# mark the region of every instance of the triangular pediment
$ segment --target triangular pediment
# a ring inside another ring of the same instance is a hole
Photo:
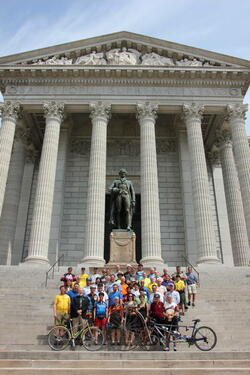
[[[14,66],[25,65],[32,65],[36,66],[53,65],[59,66],[74,65],[74,68],[78,66],[105,65],[114,66],[121,65],[128,66],[133,65],[169,67],[173,68],[182,67],[196,69],[194,68],[225,67],[246,68],[250,68],[250,62],[246,60],[180,44],[125,31],[114,33],[49,47],[7,56],[0,58],[0,65]]]

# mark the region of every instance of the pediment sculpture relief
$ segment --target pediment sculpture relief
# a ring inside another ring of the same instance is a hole
[[[203,65],[201,61],[200,61],[195,58],[191,60],[192,59],[185,58],[184,59],[177,61],[176,60],[176,65],[181,66],[201,66]],[[209,62],[208,64],[210,65]]]
[[[58,58],[57,56],[49,57],[37,60],[33,60],[30,64],[34,65],[72,65],[70,64],[79,65],[134,65],[157,66],[215,66],[208,61],[203,62],[195,58],[185,58],[178,60],[168,57],[160,55],[154,52],[144,54],[134,49],[123,47],[124,48],[117,48],[110,50],[106,52],[100,52],[92,51],[91,53],[78,57],[75,59],[70,59],[66,57],[62,57]]]
[[[94,51],[90,53],[90,54],[78,57],[75,62],[76,65],[106,65],[107,63],[106,59],[105,61],[104,53],[102,52],[98,53],[95,51]]]
[[[148,53],[142,56],[142,65],[161,66],[171,66],[175,65],[173,60],[174,59],[162,56],[161,56],[153,52],[152,53]]]
[[[106,55],[109,65],[138,65],[140,62],[139,58],[141,54],[139,51],[132,49],[127,49],[123,46],[122,50],[118,49],[114,49],[107,52]]]
[[[43,64],[50,65],[68,65],[72,64],[73,60],[74,59],[69,59],[66,57],[56,58],[58,57],[54,56],[50,58],[48,58],[44,60],[39,59],[38,61],[33,61],[32,65],[45,65]]]

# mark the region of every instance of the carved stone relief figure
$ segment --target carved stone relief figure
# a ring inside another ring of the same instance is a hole
[[[171,66],[175,65],[173,59],[167,57],[161,56],[153,52],[152,53],[148,53],[142,56],[142,65],[146,65],[161,66]]]
[[[176,60],[176,65],[181,66],[202,66],[202,62],[198,60],[195,58],[191,60],[192,59],[185,58],[184,59],[177,61]]]
[[[123,46],[122,50],[118,49],[114,49],[109,51],[106,53],[107,59],[110,65],[135,65],[139,64],[139,58],[141,54],[139,51],[132,49],[128,49],[128,50],[124,47]]]
[[[33,65],[63,65],[72,64],[72,59],[68,59],[67,57],[56,58],[58,57],[54,56],[51,58],[50,58],[43,60],[39,59],[38,61],[33,62]]]
[[[91,54],[81,56],[76,59],[75,64],[78,65],[106,65],[107,63],[107,62],[104,57],[104,53],[102,52],[98,53],[95,51],[94,51],[90,53]]]

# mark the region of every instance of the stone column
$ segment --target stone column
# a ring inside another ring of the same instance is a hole
[[[211,207],[211,201],[209,191],[209,187],[207,169],[201,126],[201,121],[204,108],[203,107],[194,103],[191,105],[183,105],[183,115],[187,131],[191,165],[192,185],[193,197],[195,216],[196,232],[199,255],[198,263],[218,263],[219,261],[217,257],[216,250],[215,237],[212,218]]]
[[[231,237],[234,262],[235,266],[249,266],[250,254],[247,231],[242,200],[238,178],[236,168],[235,166],[230,132],[224,130],[219,133],[218,142],[224,182],[225,191],[227,206]]]
[[[20,199],[22,182],[23,173],[24,169],[25,155],[25,149],[22,141],[19,139],[14,141],[14,144],[10,164],[7,182],[4,202],[2,211],[2,215],[0,219],[0,264],[5,264],[9,265],[14,264],[15,255],[14,252],[14,244],[17,220],[17,217]]]
[[[37,186],[34,205],[28,254],[28,255],[24,262],[41,263],[48,262],[48,253],[53,202],[54,191],[58,148],[61,121],[63,117],[64,104],[52,101],[48,103],[44,104],[44,111],[46,120],[46,124],[42,150],[40,161]]]
[[[145,103],[137,105],[137,116],[140,126],[140,157],[141,179],[141,212],[142,234],[142,257],[141,262],[146,265],[162,264],[163,260],[161,256],[161,241],[160,222],[159,199],[158,181],[157,162],[156,144],[155,135],[155,126],[157,106],[150,103]]]
[[[105,200],[106,172],[107,125],[110,118],[110,114],[111,106],[101,102],[90,104],[90,117],[92,121],[92,134],[90,155],[89,174],[88,184],[87,207],[86,224],[84,257],[81,262],[87,264],[103,265],[105,262],[103,257],[104,253]]]
[[[248,108],[247,104],[237,104],[233,105],[227,105],[227,120],[229,123],[231,128],[234,153],[235,161],[237,169],[239,180],[242,198],[244,205],[243,205],[248,236],[249,243],[250,245],[250,152],[249,147],[248,140],[245,127],[245,118],[246,112]]]
[[[18,117],[20,109],[20,103],[8,101],[0,104],[0,110],[2,118],[2,125],[0,129],[0,218],[1,216],[2,210],[5,192],[8,174],[11,155],[13,144],[15,132],[16,124]]]

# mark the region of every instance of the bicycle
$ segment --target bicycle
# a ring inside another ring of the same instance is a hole
[[[192,325],[179,325],[178,330],[174,329],[170,326],[162,324],[159,324],[151,320],[150,325],[150,334],[148,340],[151,345],[156,345],[158,342],[162,345],[167,346],[171,343],[175,344],[180,343],[188,343],[189,346],[194,345],[200,350],[204,351],[208,351],[212,350],[215,346],[217,342],[217,338],[216,334],[212,328],[205,326],[197,327],[197,325],[200,321],[200,319],[194,319]],[[190,336],[185,335],[180,333],[180,329],[185,328],[186,332],[187,331],[192,328],[192,332]]]
[[[63,350],[67,348],[70,343],[74,350],[76,343],[76,339],[81,339],[81,343],[84,348],[90,351],[96,351],[100,349],[104,343],[104,339],[102,331],[98,328],[94,326],[90,326],[88,321],[81,321],[81,328],[76,331],[72,326],[72,318],[67,322],[67,326],[61,325],[53,327],[48,334],[48,344],[51,349],[57,351]]]

